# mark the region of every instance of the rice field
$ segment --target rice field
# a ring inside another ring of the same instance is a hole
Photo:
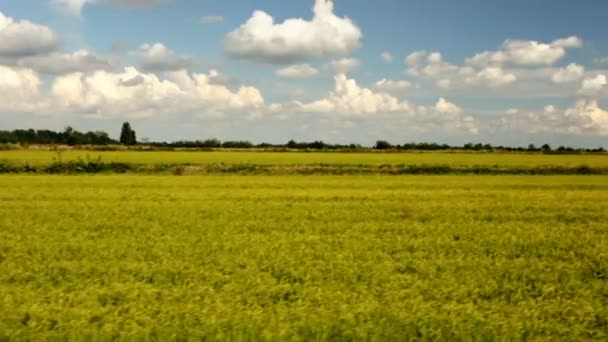
[[[58,160],[64,162],[87,158],[94,159],[100,158],[104,162],[117,162],[137,164],[194,164],[199,165],[223,163],[228,164],[285,165],[316,165],[321,164],[344,165],[396,165],[403,164],[469,166],[475,165],[488,166],[492,165],[519,167],[557,166],[566,167],[584,166],[608,168],[608,154],[566,155],[550,155],[534,153],[461,153],[437,152],[407,153],[349,153],[315,152],[306,153],[298,152],[287,153],[283,152],[200,152],[158,151],[150,152],[128,151],[118,151],[105,152],[73,150],[69,151],[14,150],[10,151],[0,151],[0,162],[21,163],[28,163],[33,165],[48,164]]]
[[[106,175],[80,176],[0,175],[0,340],[184,340],[193,339],[249,341],[262,340],[608,340],[608,176],[181,176]],[[290,161],[305,156],[321,163],[326,154],[254,154],[266,162]],[[385,158],[401,163],[411,155],[327,155],[345,163],[356,158]],[[172,155],[177,160],[207,160],[223,154],[182,154]],[[143,153],[134,155],[117,153],[103,156],[148,161],[154,154]],[[505,162],[528,163],[527,155],[508,156]],[[562,156],[547,156],[551,162],[578,162]],[[494,155],[481,155],[480,162],[494,163]],[[593,162],[606,163],[606,159],[582,156]],[[51,154],[32,153],[28,160]],[[422,154],[423,158],[436,158],[436,154]]]

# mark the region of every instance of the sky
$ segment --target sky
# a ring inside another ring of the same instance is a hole
[[[158,141],[210,139],[281,143],[291,140],[370,144],[381,139],[394,143],[431,142],[454,144],[477,142],[517,146],[548,143],[553,146],[608,147],[608,39],[603,28],[608,10],[608,0],[458,0],[289,0],[1,0],[0,5],[0,130],[26,128],[62,130],[68,125],[80,130],[103,130],[117,138],[123,121],[129,121],[140,137]]]

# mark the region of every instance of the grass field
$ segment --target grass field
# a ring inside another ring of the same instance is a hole
[[[608,336],[608,176],[531,177],[433,176],[386,177],[382,176],[217,176],[195,177],[147,176],[10,176],[0,176],[0,338],[41,340],[45,338],[102,339],[107,338],[176,340],[185,336],[227,340],[285,339],[294,340],[470,340],[515,339],[546,340],[606,340]],[[174,158],[213,158],[219,154],[185,154],[176,154]],[[299,158],[302,154],[263,154],[260,158]],[[371,158],[407,158],[411,155],[367,155]],[[525,163],[528,157],[516,155],[513,162]],[[352,155],[333,156],[347,163]],[[547,156],[567,163],[570,157]]]
[[[324,153],[244,152],[140,152],[136,151],[120,152],[66,151],[61,152],[28,150],[0,151],[0,160],[15,163],[48,164],[56,160],[68,161],[89,157],[93,160],[100,156],[103,162],[119,162],[139,164],[215,164],[219,163],[232,164],[242,163],[264,165],[302,165],[325,164],[368,165],[384,165],[412,164],[465,166],[476,165],[491,166],[495,165],[506,166],[560,166],[571,167],[585,165],[591,167],[601,167],[608,168],[608,154],[578,155],[554,155],[515,153],[448,153],[444,152],[432,153]]]

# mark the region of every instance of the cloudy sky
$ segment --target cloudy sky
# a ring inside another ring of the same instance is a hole
[[[105,130],[117,137],[122,121],[129,120],[140,136],[156,140],[200,139],[242,139],[257,142],[285,142],[290,139],[369,144],[381,138],[396,143],[428,141],[455,144],[475,142],[516,145],[539,144],[608,147],[608,40],[604,29],[608,6],[606,0],[458,0],[257,0],[1,0],[0,5],[0,129],[31,128],[63,129],[67,124],[81,130]]]

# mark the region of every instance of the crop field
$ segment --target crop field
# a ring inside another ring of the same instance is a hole
[[[94,176],[0,175],[0,340],[109,340],[183,340],[200,337],[215,340],[519,340],[608,340],[608,177],[600,176],[188,176],[100,175]],[[286,161],[308,154],[263,154],[261,160]],[[221,154],[182,154],[172,158],[207,160]],[[410,155],[384,155],[397,163]],[[515,155],[510,162],[527,163],[527,156]],[[605,158],[589,157],[585,162],[607,163]],[[349,163],[352,154],[332,157]],[[569,157],[547,156],[566,164]],[[134,158],[144,160],[153,154],[140,153]],[[322,163],[323,154],[314,154],[312,158]],[[474,161],[493,163],[490,156]],[[362,158],[380,158],[372,153]]]
[[[289,165],[335,164],[352,165],[393,165],[404,164],[447,165],[462,166],[479,165],[490,166],[494,165],[509,166],[562,166],[569,167],[585,165],[591,167],[599,167],[608,168],[608,154],[570,155],[553,155],[518,153],[459,153],[437,152],[407,153],[348,153],[314,152],[308,153],[294,152],[290,153],[278,152],[163,152],[156,151],[152,152],[127,151],[123,152],[73,151],[52,151],[19,150],[15,151],[0,151],[0,161],[15,163],[46,164],[59,160],[66,161],[89,158],[94,159],[100,158],[106,162],[118,162],[140,164],[196,164],[200,165],[221,163],[230,164]]]

